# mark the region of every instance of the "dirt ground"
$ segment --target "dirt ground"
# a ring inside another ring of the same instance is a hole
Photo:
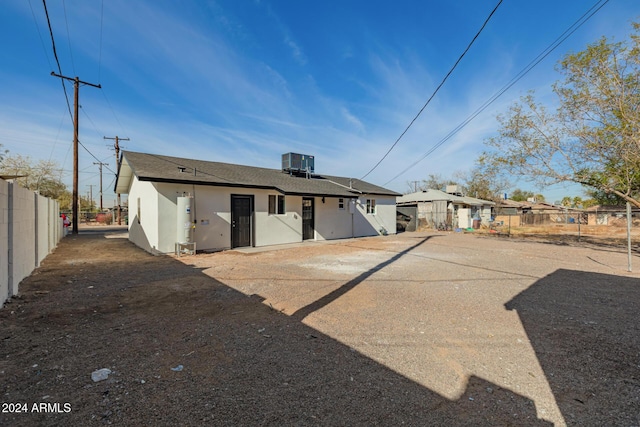
[[[121,232],[88,232],[66,239],[21,286],[21,293],[0,308],[0,425],[22,426],[45,425],[346,425],[640,426],[640,255],[633,253],[634,272],[628,272],[625,248],[580,242],[547,242],[457,233],[403,233],[399,235],[226,252],[179,257],[150,255],[132,245]],[[94,382],[90,374],[104,367],[111,371],[106,380]]]

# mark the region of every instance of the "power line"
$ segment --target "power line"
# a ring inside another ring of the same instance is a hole
[[[43,0],[44,9],[50,35],[54,57],[57,65],[59,74],[62,75],[61,67],[57,53],[53,32],[50,20],[46,3],[46,0]],[[74,116],[71,110],[71,107],[65,84],[65,79],[61,79],[61,82],[65,96],[69,114],[73,123],[74,120]]]
[[[486,26],[501,4],[503,0],[499,0],[497,4],[486,19],[481,27],[463,52],[459,57],[432,94],[417,114],[402,133],[383,156],[372,169],[367,172],[364,176],[360,178],[361,180],[365,178],[379,166],[399,142],[428,105],[438,92],[469,50]]]
[[[83,143],[78,140],[78,144],[91,156],[98,162],[100,162],[100,159],[94,155],[91,151],[89,151]],[[115,173],[114,171],[107,167],[106,169],[111,172],[114,173]]]
[[[87,173],[88,170],[93,168],[93,165],[90,165],[78,171],[81,173]],[[103,162],[109,159],[111,157],[109,156],[110,157],[105,159],[101,162]],[[90,173],[94,173],[93,171]]]
[[[69,48],[70,58],[72,65],[72,69],[74,74],[76,74],[71,44],[71,37],[70,35],[68,21],[66,9],[66,4],[65,0],[62,0],[63,9],[67,34],[67,40]]]
[[[49,162],[52,159],[56,146],[58,142],[62,127],[64,120],[64,118],[65,114],[62,114],[62,115],[58,129],[54,141],[49,158]]]
[[[102,55],[103,35],[104,31],[103,30],[104,8],[104,0],[102,0],[101,3],[100,29],[99,54],[99,58],[98,79],[99,83],[101,80],[101,65]],[[124,128],[117,115],[116,114],[114,109],[104,89],[100,92],[102,93],[109,108],[113,115],[113,116],[120,127],[120,129],[124,131]]]
[[[110,182],[110,183],[105,187],[110,188],[115,184],[115,179],[116,181],[117,176],[113,176],[111,181]],[[120,223],[119,225],[121,225]]]
[[[97,158],[97,156],[92,153],[86,146],[79,141],[79,143],[89,155],[93,157],[97,162],[101,162],[101,160]],[[96,133],[101,134],[92,120],[84,108],[82,110],[84,114],[89,121],[92,125],[93,126]],[[106,167],[106,169],[113,173],[116,173],[110,169],[110,168]]]
[[[78,233],[78,183],[78,148],[79,140],[78,136],[79,130],[78,121],[79,91],[80,83],[97,88],[102,88],[99,84],[94,84],[82,81],[77,76],[73,78],[52,72],[51,75],[62,79],[74,81],[74,112],[73,116],[74,130],[74,162],[73,166],[74,170],[73,183],[72,206],[73,211],[72,228],[72,233],[76,236]]]
[[[63,76],[59,59],[57,53],[52,27],[46,4],[46,0],[43,0],[44,9],[49,30],[54,56],[60,74],[55,77],[60,77],[62,84],[69,113],[73,122],[76,122],[77,113],[75,116],[71,111],[70,103],[66,89],[65,80],[73,80],[73,79]],[[75,138],[78,145],[79,145],[96,160],[99,162],[101,161],[77,138],[77,129],[75,132]],[[63,1],[63,6],[67,31],[69,42],[69,47],[72,60],[72,64],[74,69],[73,60],[70,42],[70,37],[67,18],[66,15],[66,6],[64,0]],[[96,85],[80,81],[77,77],[75,78],[76,92],[77,93],[79,83],[96,87],[101,88],[100,84]],[[97,129],[95,125],[83,108],[83,111],[98,133]],[[111,169],[107,168],[110,172],[115,173]],[[77,187],[76,182],[73,187]],[[74,194],[78,191],[74,189]],[[77,166],[73,167],[77,170]],[[75,159],[74,163],[78,161]],[[52,75],[56,75],[53,72]],[[77,157],[77,153],[76,155],[73,157]],[[75,232],[75,226],[74,228],[74,234]]]
[[[451,131],[417,160],[394,177],[382,185],[385,186],[399,177],[418,164],[450,139],[487,108],[528,73],[551,53],[610,1],[611,0],[599,0],[570,26],[546,48],[505,85],[499,91],[495,93],[468,117]]]
[[[105,90],[103,90],[101,91],[113,115],[116,121],[120,127],[120,129],[124,131],[124,128],[122,124],[116,114],[114,109],[107,96]]]
[[[34,10],[33,9],[31,2],[31,0],[29,0],[29,4],[34,22],[34,23],[36,27],[41,44],[50,69],[52,68],[52,67],[46,48],[43,37],[38,25]]]
[[[70,153],[71,152],[74,145],[72,142],[68,147],[67,151],[65,155],[64,160],[62,164],[65,165]],[[61,175],[60,179],[62,179],[62,172]]]
[[[104,210],[103,209],[103,181],[102,176],[103,176],[102,172],[103,166],[105,166],[108,164],[101,162],[94,162],[94,165],[98,165],[99,167],[100,179],[99,183],[100,185],[99,190],[100,188],[100,211]]]
[[[101,79],[101,64],[102,52],[103,28],[104,6],[104,0],[102,0],[101,3],[101,7],[100,28],[100,33],[99,50],[99,54],[98,75],[98,80],[100,83]]]
[[[129,141],[129,138],[121,138],[117,135],[114,137],[108,137],[104,136],[103,139],[108,140],[114,140],[114,147],[116,158],[116,168],[119,172],[120,168],[120,148],[119,142],[120,140]],[[116,202],[117,200],[117,215],[118,225],[121,225],[122,216],[121,205],[121,193],[118,192]],[[117,174],[114,174],[114,181],[117,176]]]

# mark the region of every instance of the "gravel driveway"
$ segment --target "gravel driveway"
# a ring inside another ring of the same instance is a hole
[[[92,233],[67,238],[21,286],[21,295],[0,309],[0,357],[1,425],[363,425],[514,425],[639,426],[640,418],[640,274],[627,272],[627,255],[622,249],[606,246],[576,246],[450,233],[404,233],[400,235],[207,254],[177,258],[148,255],[117,234]],[[104,367],[111,371],[106,380],[93,382],[90,374]],[[636,252],[633,262],[640,271],[640,258]]]

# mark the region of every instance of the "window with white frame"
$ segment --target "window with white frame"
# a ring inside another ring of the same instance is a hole
[[[338,201],[338,208],[339,210],[343,210],[345,209],[345,205],[344,198],[339,198]]]
[[[268,214],[285,214],[285,195],[269,195],[269,207]]]
[[[367,199],[366,202],[366,213],[369,214],[376,214],[376,200],[374,199]]]

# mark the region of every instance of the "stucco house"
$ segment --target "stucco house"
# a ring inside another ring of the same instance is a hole
[[[407,194],[397,198],[397,207],[415,207],[418,224],[417,229],[432,228],[437,228],[445,224],[453,228],[468,228],[474,226],[474,220],[477,220],[476,224],[482,224],[488,226],[491,219],[494,202],[460,195],[456,186],[448,186],[446,193],[440,190],[430,189]]]
[[[299,242],[306,240],[325,240],[396,233],[396,192],[360,180],[312,173],[308,170],[273,169],[126,151],[122,154],[114,191],[128,196],[129,222],[129,239],[138,246],[152,253],[168,253],[176,251],[177,243],[193,242],[198,251],[215,251],[238,247],[272,245]]]

